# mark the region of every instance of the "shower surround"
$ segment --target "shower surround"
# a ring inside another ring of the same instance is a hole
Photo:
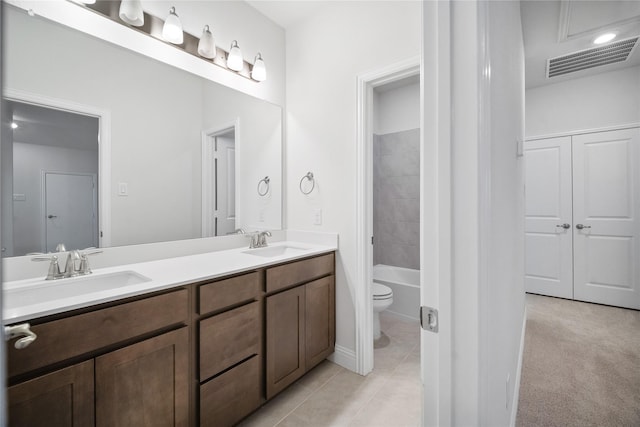
[[[373,257],[374,264],[382,264],[413,269],[420,269],[420,248],[419,244],[420,220],[420,163],[419,128],[380,135],[374,135],[373,142],[373,212],[374,246]]]

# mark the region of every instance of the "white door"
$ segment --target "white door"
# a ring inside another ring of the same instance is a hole
[[[573,136],[573,148],[574,254],[574,299],[631,308],[640,309],[640,222],[638,218],[640,211],[640,129],[630,129]]]
[[[573,298],[573,284],[572,269],[573,265],[572,242],[571,137],[562,137],[542,140],[529,141],[525,142],[525,189],[526,193],[525,212],[525,291],[529,292],[566,298]]]
[[[77,174],[44,172],[45,252],[54,252],[58,244],[63,243],[67,249],[81,249],[89,247],[97,247],[98,243],[97,220],[97,207],[96,174]]]
[[[233,233],[236,228],[235,195],[235,139],[232,132],[230,135],[216,136],[215,167],[215,219],[216,223],[214,228],[216,236],[222,236]]]

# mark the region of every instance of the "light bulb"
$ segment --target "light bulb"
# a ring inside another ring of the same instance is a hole
[[[11,128],[13,129],[17,129],[19,126],[16,122],[12,122],[11,124]]]
[[[253,67],[251,73],[251,78],[259,82],[266,80],[266,68],[263,60],[259,52],[256,56]]]
[[[198,54],[206,58],[212,59],[216,57],[216,49],[215,40],[210,30],[208,25],[205,25],[203,32],[198,44]]]
[[[163,39],[168,42],[175,44],[183,44],[183,30],[181,22],[178,16],[175,11],[174,6],[170,10],[169,15],[166,19],[163,27],[162,34]]]
[[[142,7],[140,0],[122,0],[119,10],[119,18],[126,23],[133,26],[139,27],[144,25],[144,15]]]
[[[243,60],[241,51],[236,41],[234,40],[231,45],[227,61],[227,67],[232,70],[239,71],[243,69]]]

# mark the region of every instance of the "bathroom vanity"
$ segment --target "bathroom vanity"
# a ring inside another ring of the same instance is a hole
[[[35,318],[27,319],[38,338],[25,348],[15,349],[13,340],[7,343],[8,408],[10,425],[48,426],[176,425],[226,426],[237,423],[334,352],[335,330],[335,256],[333,250],[315,249],[306,256],[287,256],[286,246],[281,246],[282,255],[258,260],[255,268],[235,269],[231,274],[202,279],[199,261],[215,260],[215,252],[191,261],[196,279],[135,295]],[[135,271],[144,271],[144,262]],[[219,254],[218,261],[230,254]]]

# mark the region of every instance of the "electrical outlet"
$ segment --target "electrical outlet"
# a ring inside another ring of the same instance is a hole
[[[322,209],[314,209],[313,214],[313,221],[314,225],[321,225],[322,223]]]
[[[263,208],[262,207],[259,211],[259,216],[258,221],[260,222],[264,222],[265,220],[265,209]]]

